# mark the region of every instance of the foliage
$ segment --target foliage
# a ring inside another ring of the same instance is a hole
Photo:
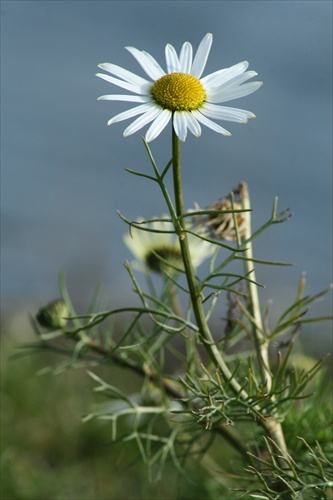
[[[265,224],[251,234],[249,193],[243,183],[229,196],[230,206],[228,210],[207,209],[185,212],[182,208],[182,194],[176,182],[180,167],[177,143],[174,139],[173,158],[160,173],[150,150],[145,143],[154,175],[129,171],[158,184],[170,214],[168,221],[172,223],[179,242],[184,265],[180,267],[172,260],[152,249],[154,256],[164,264],[153,268],[159,270],[160,282],[156,284],[148,265],[146,275],[146,290],[142,288],[129,263],[124,263],[138,302],[132,307],[108,309],[101,293],[96,291],[87,313],[81,316],[75,311],[66,287],[64,273],[60,277],[61,297],[43,309],[32,322],[38,341],[22,346],[29,352],[52,352],[61,356],[60,362],[43,370],[58,373],[69,369],[85,367],[101,400],[82,420],[89,422],[96,419],[108,423],[111,440],[124,455],[128,446],[136,449],[152,483],[164,481],[171,469],[188,484],[193,483],[192,468],[197,467],[207,498],[230,494],[245,498],[331,498],[333,485],[331,436],[329,430],[332,407],[322,403],[324,385],[313,382],[322,370],[324,360],[316,361],[307,369],[293,365],[293,348],[302,325],[325,321],[329,317],[307,318],[309,307],[326,294],[326,290],[314,296],[305,295],[305,277],[301,277],[294,301],[280,316],[274,326],[270,326],[268,307],[263,314],[259,303],[258,290],[262,285],[256,280],[254,265],[289,265],[253,258],[252,242],[270,227],[289,219],[290,211],[277,212],[277,199],[273,202],[272,212]],[[187,241],[189,234],[216,247],[206,276],[201,277],[194,271]],[[205,221],[217,218],[219,225],[228,213],[228,239],[234,233],[234,241],[227,244],[213,236]],[[209,326],[215,307],[228,303],[225,331],[213,331]],[[175,207],[164,183],[172,165],[176,202]],[[134,392],[121,381],[133,373],[141,382]],[[148,221],[137,223],[120,216],[131,227],[150,232]],[[246,231],[240,235],[237,224],[241,216]],[[114,367],[120,367],[122,376],[112,377]],[[242,265],[244,269],[236,272],[230,265]],[[96,372],[98,366],[103,366],[104,377]],[[162,224],[167,221],[163,219],[153,219]]]

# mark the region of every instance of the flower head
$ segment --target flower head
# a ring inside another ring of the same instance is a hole
[[[255,71],[246,71],[249,63],[245,61],[225,69],[221,69],[202,78],[212,43],[212,35],[208,33],[201,42],[194,58],[192,45],[188,42],[184,42],[179,57],[171,44],[166,45],[165,50],[167,72],[166,73],[153,57],[145,51],[140,51],[132,46],[126,49],[132,54],[148,76],[150,80],[141,77],[116,65],[108,63],[100,64],[100,68],[114,76],[98,73],[97,76],[134,94],[135,95],[121,95],[115,94],[100,96],[100,100],[124,101],[139,103],[139,105],[115,116],[108,121],[108,125],[138,116],[124,131],[125,137],[135,133],[146,125],[151,123],[145,137],[147,142],[154,140],[172,119],[174,129],[180,140],[185,141],[188,130],[198,138],[201,134],[201,124],[223,135],[232,135],[228,131],[212,120],[222,120],[246,123],[248,119],[256,117],[253,113],[245,110],[217,105],[253,93],[261,86],[262,82],[243,83],[257,75]]]
[[[132,225],[130,234],[125,234],[124,241],[136,258],[135,266],[141,271],[148,270],[160,273],[167,270],[178,269],[183,269],[183,264],[181,251],[177,235],[174,233],[174,229],[172,224],[165,214],[160,218],[147,223],[141,218],[136,221],[136,225],[142,225],[142,230]],[[214,246],[198,237],[189,233],[188,236],[193,267],[198,267],[205,259],[210,257],[214,250]]]
[[[231,193],[224,198],[215,201],[203,210],[214,212],[209,214],[197,215],[193,215],[193,224],[206,229],[213,238],[229,241],[237,241],[237,231],[240,238],[245,237],[246,231],[247,219],[243,210],[242,212],[242,202],[243,182],[237,188],[233,190],[234,199],[232,200]],[[200,211],[202,210],[198,204],[195,204],[195,211]],[[237,230],[236,231],[235,222],[237,226]]]

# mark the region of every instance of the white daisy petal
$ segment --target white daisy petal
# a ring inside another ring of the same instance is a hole
[[[254,71],[247,71],[249,64],[246,60],[228,68],[221,69],[201,78],[207,62],[212,43],[212,36],[209,32],[201,41],[194,58],[192,45],[188,42],[183,43],[179,56],[171,44],[166,44],[165,53],[167,73],[150,54],[132,47],[126,47],[152,81],[141,77],[119,66],[109,63],[99,64],[100,68],[110,74],[97,73],[97,76],[130,92],[134,95],[110,94],[100,96],[97,100],[118,101],[142,104],[119,114],[107,121],[109,125],[134,117],[138,117],[123,131],[125,136],[135,133],[146,125],[150,124],[146,134],[147,142],[154,140],[165,128],[173,115],[173,129],[180,140],[185,141],[189,131],[198,138],[201,134],[202,125],[224,135],[231,135],[228,131],[212,120],[222,120],[245,123],[249,118],[255,118],[254,114],[249,111],[231,107],[221,106],[219,104],[251,94],[260,88],[263,82],[246,82],[258,74]]]
[[[149,54],[143,51],[139,51],[139,50],[133,47],[125,47],[130,52],[140,65],[145,72],[149,76],[154,80],[156,80],[164,75],[165,73],[161,67],[153,57]]]
[[[206,87],[212,88],[211,89],[210,94],[213,95],[217,94],[219,92],[223,89],[227,89],[231,87],[237,87],[251,78],[258,75],[259,74],[254,71],[246,71],[246,72],[239,75],[235,76],[226,82],[225,82],[220,85],[216,86],[209,84],[206,83]]]
[[[223,88],[225,89],[229,88],[233,86],[238,86],[242,84],[248,80],[258,75],[257,72],[253,71],[248,71],[246,72],[238,75],[232,78],[227,82],[223,84]]]
[[[182,47],[179,60],[180,60],[180,71],[184,73],[188,73],[188,75],[191,71],[193,55],[193,50],[192,46],[189,42],[185,42]]]
[[[252,82],[250,83],[246,83],[240,86],[239,86],[225,90],[223,89],[218,93],[214,95],[212,99],[209,99],[210,101],[215,103],[219,102],[220,103],[229,101],[238,98],[243,97],[252,93],[259,89],[262,85],[262,82]]]
[[[104,64],[99,64],[98,67],[126,81],[135,85],[139,85],[141,86],[147,84],[151,85],[151,82],[150,82],[143,78],[125,69],[113,64],[107,63],[102,63]]]
[[[108,125],[109,125],[131,118],[140,114],[141,114],[145,113],[151,109],[151,104],[143,104],[114,116],[113,118],[108,121]]]
[[[176,133],[176,134],[180,140],[184,142],[186,140],[187,132],[187,124],[185,116],[188,113],[185,111],[176,111],[175,113],[174,111],[173,122],[173,126]]]
[[[96,100],[103,100],[118,101],[135,102],[139,102],[143,103],[150,102],[152,100],[150,96],[142,96],[122,95],[118,95],[114,94],[116,95],[105,95],[101,96]]]
[[[150,109],[143,114],[143,115],[138,118],[130,125],[126,128],[123,135],[126,137],[136,132],[155,119],[161,112],[161,108],[157,107],[154,107],[150,106]]]
[[[193,113],[187,113],[186,116],[187,127],[194,136],[199,137],[200,137],[201,133],[201,127],[199,123],[195,118],[193,115]]]
[[[217,87],[222,85],[239,74],[244,73],[249,65],[248,61],[243,61],[229,68],[215,72],[205,77],[200,80],[202,84],[211,87]]]
[[[218,87],[213,87],[206,92],[206,100],[209,102],[220,102],[216,100],[216,96],[232,88],[235,88],[257,75],[256,71],[249,71],[234,77],[227,82]]]
[[[166,59],[167,71],[169,73],[179,72],[181,71],[180,67],[180,63],[176,51],[172,45],[171,44],[167,44],[165,48],[165,55]]]
[[[255,118],[255,116],[252,112],[240,109],[221,106],[218,106],[214,104],[206,103],[199,109],[201,113],[210,118],[222,120],[232,121],[242,123],[246,123],[249,118]]]
[[[221,78],[221,77],[228,69],[229,68],[225,68],[214,72],[210,74],[205,77],[200,79],[200,81],[205,87],[206,88],[215,88]]]
[[[159,219],[149,222],[143,224],[144,219],[140,218],[136,221],[140,226],[131,228],[131,233],[127,232],[124,236],[125,243],[136,259],[133,263],[133,267],[143,272],[148,270],[161,273],[164,270],[171,272],[173,266],[180,268],[182,267],[181,251],[178,239],[174,233],[174,229],[171,223],[163,219],[169,219],[169,215],[162,215]],[[215,251],[215,246],[192,234],[188,234],[188,240],[192,263],[196,269],[204,260],[211,257]],[[170,261],[170,267],[165,266],[164,261]],[[153,229],[159,232],[145,231],[145,229]],[[169,233],[164,233],[160,231],[172,231]],[[157,260],[160,255],[161,261]]]
[[[216,132],[223,134],[221,135],[231,136],[231,133],[225,129],[214,122],[210,120],[201,113],[196,110],[192,112],[192,113],[196,119],[204,125],[213,130]]]
[[[96,76],[108,82],[135,93],[139,94],[143,93],[145,93],[141,91],[141,86],[132,84],[115,78],[108,75],[98,73]]]
[[[196,53],[191,70],[191,74],[196,78],[200,78],[205,68],[206,64],[208,58],[212,43],[213,38],[211,33],[207,33],[201,42]]]
[[[144,51],[141,52],[146,56],[147,60],[149,60],[152,65],[154,66],[161,76],[163,76],[166,74],[162,67],[157,62],[154,58],[154,57],[149,54],[148,52]]]
[[[165,109],[160,112],[160,113],[155,119],[154,121],[149,128],[146,134],[145,138],[147,142],[151,142],[153,140],[162,132],[169,122],[172,116],[172,112],[166,109]]]

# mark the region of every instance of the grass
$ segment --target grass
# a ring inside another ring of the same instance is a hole
[[[83,423],[81,419],[99,399],[91,390],[92,382],[84,370],[69,370],[57,375],[49,374],[37,375],[39,370],[59,360],[57,356],[49,354],[29,355],[14,359],[8,359],[15,351],[16,339],[11,339],[4,333],[2,345],[1,413],[1,500],[86,500],[158,499],[189,498],[198,499],[207,498],[205,488],[198,471],[193,468],[193,475],[201,484],[191,483],[185,480],[179,482],[173,469],[169,468],[164,480],[152,485],[146,480],[146,470],[135,446],[111,442],[111,426],[109,422],[93,420]],[[125,372],[116,368],[97,367],[94,371],[107,380],[123,380]],[[137,381],[126,375],[125,385],[135,387]]]
[[[1,410],[1,500],[174,500],[197,500],[227,498],[209,476],[201,471],[200,464],[191,463],[187,469],[190,479],[180,478],[172,466],[167,466],[162,480],[152,484],[147,480],[146,469],[135,445],[111,442],[111,422],[94,420],[83,423],[81,418],[91,411],[95,403],[100,401],[100,396],[90,390],[94,384],[87,375],[85,369],[65,371],[56,375],[50,373],[38,375],[39,370],[62,360],[59,356],[51,353],[43,353],[10,359],[11,355],[18,351],[16,343],[22,343],[22,335],[4,331],[2,339]],[[302,418],[306,405],[302,411],[296,408],[289,416],[289,441],[295,432],[308,437],[312,435],[324,444],[330,434],[331,405],[329,409],[321,412],[322,418],[314,417],[318,425],[304,427],[308,419]],[[92,370],[105,380],[129,392],[138,390],[138,379],[119,368],[99,366]],[[318,399],[315,409],[310,405],[308,409],[310,413],[324,408]],[[223,448],[223,461],[229,462],[230,454]],[[28,321],[25,317],[23,331],[28,330]],[[231,488],[236,484],[231,480]]]

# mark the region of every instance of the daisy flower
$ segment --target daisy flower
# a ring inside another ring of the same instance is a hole
[[[232,134],[212,120],[223,120],[244,123],[255,116],[252,112],[241,109],[218,105],[252,93],[261,86],[262,82],[243,83],[257,75],[255,71],[246,71],[249,65],[246,60],[228,68],[218,70],[202,78],[212,43],[213,35],[209,33],[202,40],[193,59],[193,46],[188,42],[183,43],[179,56],[172,45],[167,44],[165,48],[166,63],[167,71],[165,72],[155,59],[148,53],[132,47],[125,47],[138,62],[149,78],[143,78],[114,64],[104,63],[98,66],[112,76],[98,72],[97,76],[134,94],[126,95],[113,94],[100,96],[98,100],[123,101],[140,104],[115,116],[108,121],[108,125],[128,119],[138,117],[124,130],[124,137],[128,136],[143,128],[146,124],[151,124],[147,131],[145,138],[147,142],[154,140],[163,130],[171,119],[175,133],[181,141],[185,141],[188,130],[198,138],[201,134],[201,125],[204,125],[223,136]]]
[[[162,219],[168,219],[168,215],[163,215],[161,218],[144,224],[144,219],[140,218],[135,223],[142,224],[144,228],[149,229],[149,231],[142,230],[132,226],[130,234],[128,232],[124,237],[124,242],[136,258],[134,265],[138,270],[143,271],[148,270],[160,273],[173,267],[183,269],[183,262],[178,237],[174,232],[174,228],[171,222]],[[195,236],[188,233],[188,238],[191,257],[193,266],[197,267],[214,253],[214,245]]]

